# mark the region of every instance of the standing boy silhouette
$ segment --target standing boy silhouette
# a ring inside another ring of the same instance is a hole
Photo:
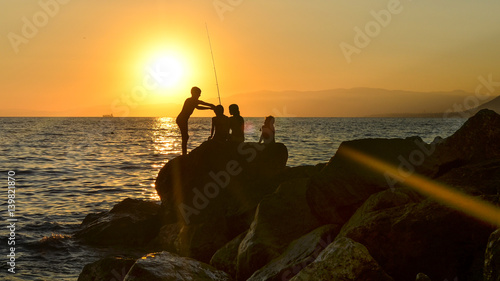
[[[183,107],[176,119],[176,122],[181,132],[182,142],[182,155],[187,155],[187,143],[189,138],[188,129],[188,121],[190,116],[191,116],[195,109],[203,110],[214,109],[215,105],[199,100],[199,98],[201,95],[201,89],[197,87],[193,87],[191,90],[192,97],[186,99],[184,103]]]

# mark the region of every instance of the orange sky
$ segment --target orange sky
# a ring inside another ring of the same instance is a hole
[[[492,74],[499,82],[500,44],[500,2],[492,0],[477,2],[461,0],[377,1],[303,1],[223,0],[207,1],[59,0],[24,1],[1,0],[0,51],[2,66],[0,70],[1,100],[0,116],[98,116],[111,113],[122,116],[135,116],[148,109],[151,104],[167,104],[165,112],[153,115],[175,116],[179,106],[188,95],[190,87],[196,85],[203,89],[202,99],[216,100],[216,88],[205,23],[209,26],[222,97],[262,90],[317,90],[341,88],[366,87],[420,91],[449,91],[457,89],[473,92],[477,84],[477,77]],[[158,79],[167,82],[159,86]],[[252,116],[251,108],[246,115]]]

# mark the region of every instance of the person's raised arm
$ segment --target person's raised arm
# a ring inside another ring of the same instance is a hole
[[[198,99],[198,103],[196,107],[196,108],[202,110],[212,109],[216,106],[215,105],[199,100]]]

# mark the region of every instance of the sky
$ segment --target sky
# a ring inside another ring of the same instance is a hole
[[[362,87],[425,92],[462,90],[473,93],[478,85],[478,77],[490,75],[494,81],[500,81],[500,1],[433,0],[372,0],[368,1],[346,0],[328,1],[270,0],[184,0],[180,1],[156,0],[1,0],[0,5],[0,95],[1,101],[0,116],[99,116],[112,113],[116,116],[143,116],[151,107],[165,104],[165,112],[151,111],[154,116],[176,116],[192,85],[202,88],[202,99],[213,102],[217,101],[217,87],[207,30],[210,38],[221,98],[261,91],[317,91],[331,89]],[[252,117],[252,109],[247,109],[247,115]]]

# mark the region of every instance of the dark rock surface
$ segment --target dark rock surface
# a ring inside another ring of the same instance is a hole
[[[317,257],[315,261],[290,280],[292,281],[313,280],[355,280],[378,281],[392,281],[393,279],[387,275],[370,254],[368,250],[363,245],[348,238],[344,238],[337,239],[331,244]]]
[[[498,229],[492,233],[489,238],[485,255],[484,277],[484,281],[500,281],[500,229]]]
[[[344,224],[349,218],[364,201],[372,194],[390,188],[386,177],[382,174],[352,159],[349,153],[351,150],[379,160],[397,167],[401,164],[402,159],[407,159],[412,152],[427,149],[429,145],[425,143],[419,138],[398,139],[366,139],[343,142],[340,146],[337,152],[320,174],[312,179],[307,192],[308,201],[311,208],[318,218],[324,223]]]
[[[238,259],[238,271],[237,275],[239,280],[243,280],[249,277],[257,270],[272,260],[280,255],[291,242],[312,230],[320,226],[319,222],[312,214],[307,203],[305,194],[306,194],[308,179],[297,179],[282,183],[276,192],[262,199],[255,214],[255,218],[247,234],[239,246]]]
[[[228,281],[232,280],[227,274],[208,265],[190,258],[182,257],[166,252],[150,253],[135,262],[135,263],[125,277],[123,281],[195,281]]]
[[[237,261],[239,246],[247,234],[247,230],[229,242],[217,251],[213,256],[210,261],[210,265],[211,265],[218,269],[222,270],[230,275],[231,277],[236,278],[237,272]]]
[[[79,276],[78,281],[109,281],[111,280],[122,281],[129,270],[137,260],[134,258],[117,256],[115,257],[107,257],[92,263],[85,266]]]
[[[339,226],[335,225],[325,225],[311,232],[292,242],[280,256],[270,262],[265,266],[254,273],[247,281],[280,281],[289,280],[317,258],[322,251],[332,242],[339,231]]]
[[[393,195],[391,191],[385,191],[369,198],[365,203],[342,228],[339,237],[347,237],[366,246],[372,255],[385,270],[391,276],[396,280],[412,280],[420,272],[424,272],[433,280],[453,280],[456,276],[460,280],[480,280],[482,260],[488,235],[491,231],[491,227],[429,199],[421,200],[407,199],[400,195]]]
[[[426,168],[421,169],[422,173],[430,175],[432,177],[438,177],[446,173],[451,170],[468,164],[486,161],[492,159],[500,160],[500,115],[491,110],[485,109],[480,111],[475,115],[467,120],[461,128],[456,131],[453,135],[436,144],[434,148],[435,152],[426,160]]]
[[[108,212],[104,212],[97,214],[88,214],[81,225],[81,229],[75,234],[76,238],[93,245],[103,245],[107,246],[111,245],[122,246],[146,246],[157,234],[160,227],[158,217],[158,212],[160,207],[157,203],[127,198],[115,206]]]
[[[264,196],[274,192],[282,180],[281,174],[286,170],[286,163],[288,156],[287,148],[280,143],[265,146],[254,143],[242,143],[240,146],[209,141],[204,143],[187,155],[178,157],[167,163],[161,170],[156,181],[156,188],[162,200],[162,221],[171,224],[181,224],[177,246],[175,250],[181,255],[195,258],[208,263],[213,254],[221,247],[240,233],[248,229],[253,219],[257,205]]]

